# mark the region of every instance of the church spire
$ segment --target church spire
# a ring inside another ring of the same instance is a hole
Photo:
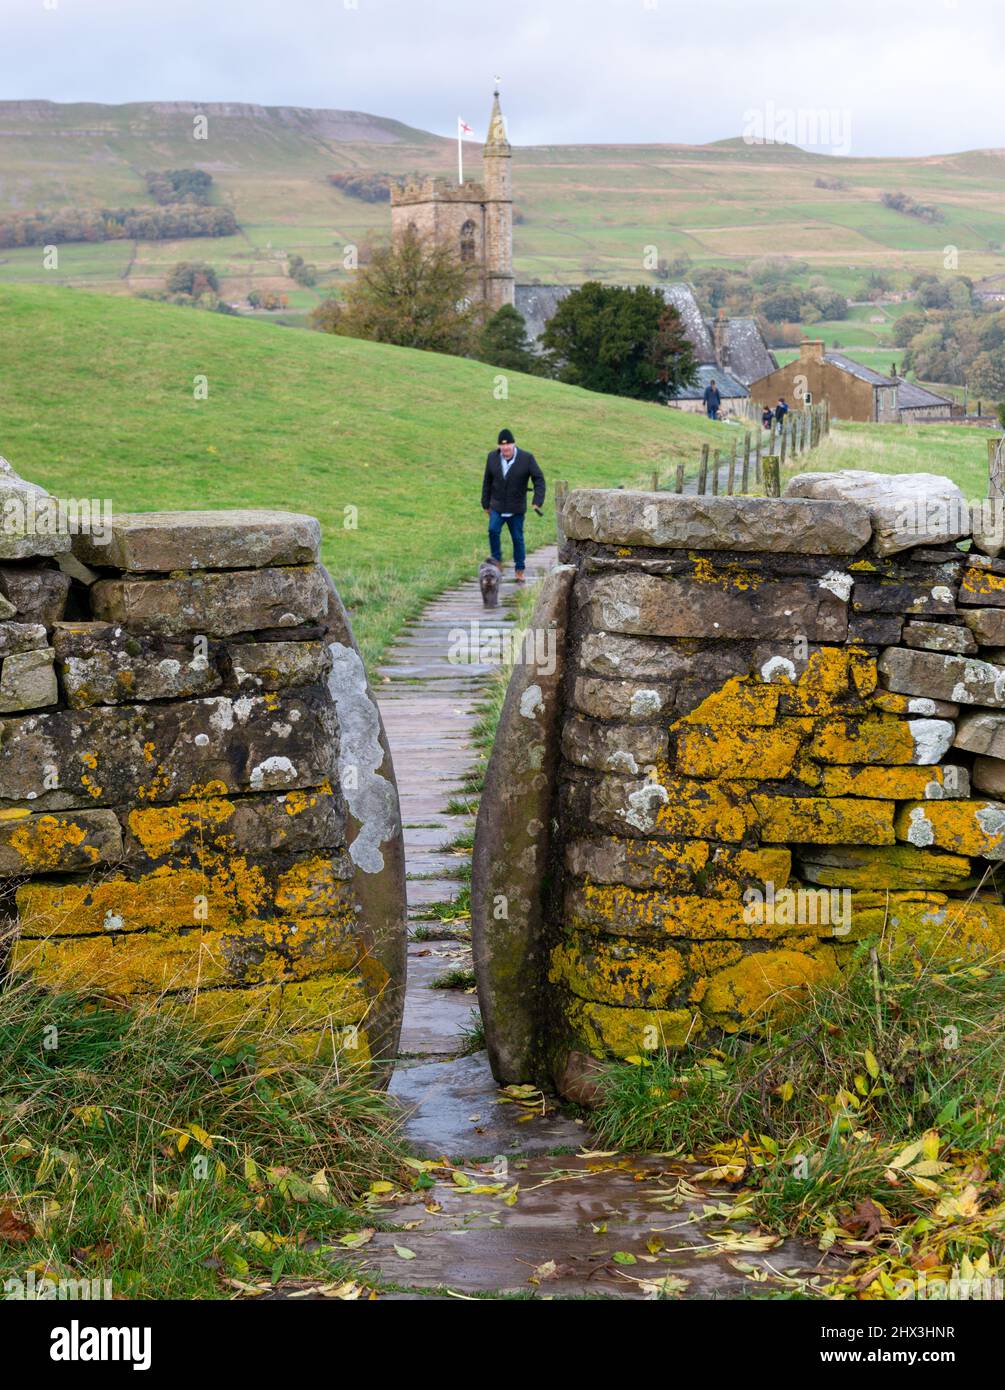
[[[484,150],[485,155],[507,156],[511,153],[510,146],[507,136],[505,122],[501,111],[498,88],[494,92],[493,103]]]

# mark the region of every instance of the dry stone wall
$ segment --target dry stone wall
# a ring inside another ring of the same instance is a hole
[[[0,885],[8,969],[54,988],[84,989],[132,1003],[157,999],[218,1039],[266,1042],[270,1051],[364,1060],[394,1053],[404,986],[404,860],[396,787],[380,720],[344,610],[319,556],[320,528],[313,518],[276,512],[121,514],[75,534],[7,531],[0,538]],[[46,496],[5,467],[0,492],[12,511]]]
[[[1005,852],[1005,563],[960,547],[959,511],[932,513],[898,494],[896,482],[863,501],[841,496],[840,482],[776,500],[577,490],[562,507],[564,567],[547,581],[533,623],[562,634],[557,680],[532,662],[515,670],[478,820],[473,902],[475,960],[496,1076],[505,1081],[549,1081],[583,1098],[601,1060],[757,1028],[805,995],[808,986],[839,981],[858,941],[884,932],[888,941],[981,955],[1005,948],[1005,910],[994,877]],[[523,813],[520,857],[506,855]]]

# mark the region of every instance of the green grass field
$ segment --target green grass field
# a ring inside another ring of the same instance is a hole
[[[148,302],[53,288],[2,286],[0,290],[0,363],[3,369],[0,450],[20,472],[60,495],[110,498],[117,510],[255,506],[280,507],[317,514],[324,527],[325,551],[368,659],[374,660],[401,625],[430,596],[473,571],[486,549],[480,491],[485,455],[504,424],[536,453],[550,481],[612,485],[647,480],[654,468],[672,471],[679,459],[694,463],[703,440],[721,441],[726,427],[656,406],[599,395],[471,362]],[[544,520],[529,516],[527,534],[530,547],[553,539],[550,504]],[[194,380],[208,379],[208,399],[194,399]]]

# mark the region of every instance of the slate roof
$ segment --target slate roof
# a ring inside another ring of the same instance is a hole
[[[749,392],[744,384],[739,381],[729,373],[714,365],[704,364],[698,367],[698,379],[694,386],[681,388],[672,399],[677,400],[703,400],[704,392],[711,380],[715,378],[722,400],[749,397]]]
[[[682,282],[661,286],[664,300],[677,309],[694,352],[696,361],[700,364],[718,365],[716,357],[713,338],[703,317],[693,291],[688,284]]]
[[[756,320],[752,318],[734,318],[726,320],[724,361],[719,365],[727,368],[738,381],[747,386],[776,370],[779,364],[773,353],[769,350]]]
[[[872,385],[881,386],[894,386],[898,383],[892,378],[885,376],[838,353],[829,353],[824,356],[824,361]]]
[[[903,379],[898,379],[897,406],[900,410],[908,409],[929,408],[935,406],[945,406],[951,408],[952,404],[951,400]]]

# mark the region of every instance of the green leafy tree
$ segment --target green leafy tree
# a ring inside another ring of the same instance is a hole
[[[606,286],[590,281],[563,299],[544,332],[543,343],[552,359],[559,379],[597,392],[658,401],[674,395],[680,386],[693,383],[697,373],[693,353],[677,311],[666,303],[659,291],[643,286],[628,288]]]
[[[456,355],[470,353],[479,323],[479,310],[469,302],[472,289],[471,273],[452,250],[409,230],[399,243],[375,247],[346,293],[341,312],[316,321],[317,328],[347,336]]]
[[[535,353],[526,331],[525,319],[514,306],[504,305],[489,318],[481,332],[476,355],[480,360],[502,368],[533,374],[540,374],[541,360]]]
[[[169,293],[178,294],[186,294],[196,298],[208,292],[219,294],[219,282],[216,272],[210,264],[202,262],[183,261],[175,264],[166,280],[166,288]]]
[[[969,371],[968,384],[971,393],[988,400],[997,401],[1005,398],[1005,351],[998,349],[997,351],[981,353],[975,357]]]

